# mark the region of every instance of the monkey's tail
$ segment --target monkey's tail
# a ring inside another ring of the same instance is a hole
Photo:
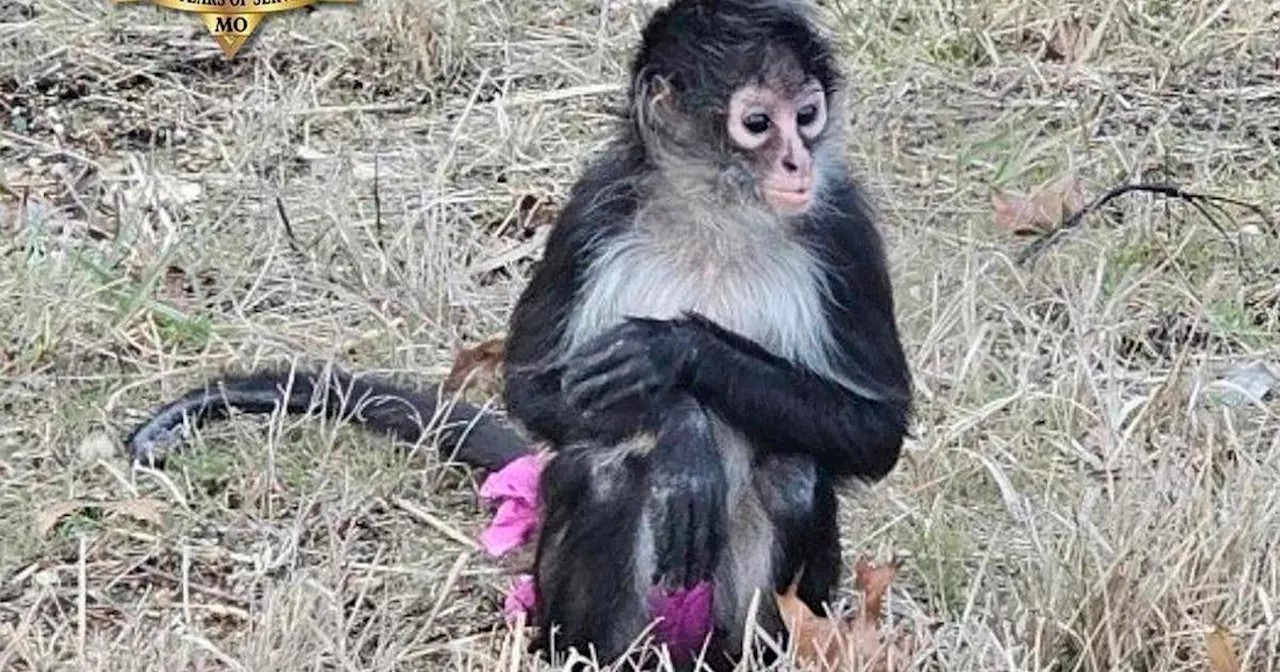
[[[253,414],[271,414],[279,408],[288,414],[322,414],[330,418],[348,420],[409,443],[416,443],[430,432],[437,432],[442,455],[492,472],[531,452],[530,442],[512,427],[481,411],[480,407],[461,401],[451,404],[437,402],[439,387],[431,395],[412,391],[385,382],[339,372],[283,372],[263,371],[239,377],[230,377],[195,388],[161,408],[125,439],[134,464],[162,468],[167,451],[182,444],[188,425],[199,427],[208,421],[227,418],[233,410]]]

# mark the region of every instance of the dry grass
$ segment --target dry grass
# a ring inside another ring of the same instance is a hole
[[[299,358],[438,379],[449,367],[451,349],[499,333],[547,222],[609,125],[644,5],[570,0],[553,3],[365,0],[360,6],[271,19],[233,62],[225,62],[197,20],[171,11],[64,0],[0,0],[0,326],[0,669],[515,669],[532,664],[499,612],[506,571],[463,542],[485,521],[466,473],[433,459],[395,454],[384,442],[314,421],[236,422],[210,429],[166,475],[132,474],[114,441],[152,406],[219,370]],[[882,486],[846,497],[846,555],[907,556],[890,601],[893,622],[923,635],[918,670],[1205,670],[1205,632],[1218,624],[1233,634],[1244,670],[1280,669],[1280,406],[1215,403],[1205,387],[1233,363],[1280,359],[1280,247],[1258,219],[1223,220],[1249,265],[1189,206],[1136,195],[1101,213],[1029,269],[1010,263],[1021,244],[992,225],[991,188],[1023,190],[1071,172],[1093,193],[1127,180],[1164,181],[1259,202],[1276,214],[1280,182],[1280,12],[1263,0],[1098,2],[879,0],[823,3],[857,91],[850,151],[883,215],[919,398],[918,435],[901,467]],[[156,499],[164,508],[78,509],[45,535],[35,523],[61,501],[115,502]]]

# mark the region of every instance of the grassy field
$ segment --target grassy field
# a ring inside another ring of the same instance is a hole
[[[432,382],[448,372],[454,350],[502,334],[508,310],[576,173],[601,143],[619,108],[626,63],[652,2],[374,1],[269,19],[230,63],[195,17],[156,8],[70,0],[0,0],[0,524],[0,670],[525,669],[538,666],[500,614],[509,571],[470,542],[487,518],[465,470],[322,421],[247,419],[210,428],[163,474],[131,473],[119,439],[154,406],[217,373],[270,363],[331,363]],[[916,436],[898,470],[880,486],[844,494],[845,558],[905,559],[889,600],[891,623],[921,638],[913,670],[1280,670],[1280,404],[1235,402],[1220,391],[1232,368],[1261,360],[1280,368],[1280,244],[1266,220],[1238,206],[1216,211],[1144,194],[1122,196],[1026,266],[1014,262],[1024,245],[999,214],[1010,196],[1071,179],[1088,198],[1124,182],[1162,182],[1257,203],[1280,219],[1280,8],[1266,0],[1048,2],[1036,0],[822,2],[853,87],[849,153],[882,217],[917,394]]]

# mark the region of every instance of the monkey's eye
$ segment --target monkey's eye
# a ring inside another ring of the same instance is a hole
[[[803,107],[797,112],[797,124],[801,126],[808,126],[814,122],[818,115],[818,111],[816,105],[811,104]]]
[[[754,113],[745,117],[743,121],[743,125],[750,133],[758,135],[767,131],[770,126],[770,119],[765,113]]]

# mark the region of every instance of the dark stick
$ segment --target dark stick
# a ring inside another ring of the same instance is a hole
[[[302,252],[299,241],[293,229],[289,218],[286,212],[281,198],[277,195],[275,199],[277,212],[289,241],[290,246],[296,254],[302,255]]]
[[[1184,200],[1196,207],[1220,233],[1226,236],[1226,232],[1217,221],[1209,214],[1204,205],[1209,204],[1221,210],[1221,204],[1225,203],[1244,207],[1256,213],[1267,225],[1270,230],[1275,234],[1275,225],[1265,211],[1257,205],[1228,197],[1187,191],[1173,185],[1153,184],[1129,184],[1112,188],[1063,220],[1060,225],[1042,235],[1026,246],[1016,259],[1016,265],[1023,265],[1029,262],[1063,237],[1067,232],[1080,226],[1084,217],[1098,210],[1112,200],[1129,192],[1146,192]]]
[[[385,244],[383,238],[383,225],[381,213],[380,187],[379,184],[379,171],[378,154],[374,155],[374,168],[373,197],[375,208],[375,229],[376,241],[379,249],[385,253]]]

